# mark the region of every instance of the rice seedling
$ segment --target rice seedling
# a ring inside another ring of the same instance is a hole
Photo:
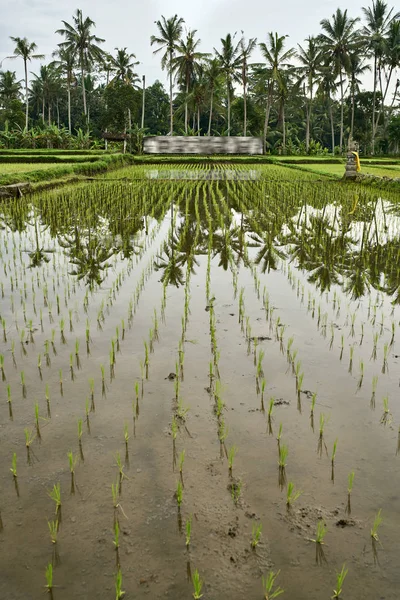
[[[327,532],[327,528],[323,521],[324,520],[318,520],[317,526],[316,537],[310,540],[316,544],[316,564],[321,566],[324,562],[327,563],[323,548],[322,546],[325,544],[324,540]]]
[[[349,364],[348,371],[351,375],[352,374],[353,364],[354,347],[352,344],[349,349],[350,353],[349,358]]]
[[[257,378],[260,379],[264,377],[264,373],[262,365],[262,362],[264,358],[265,352],[262,350],[261,349],[258,356],[257,365]]]
[[[360,374],[359,379],[357,385],[357,390],[361,389],[363,381],[364,375],[364,363],[361,359],[360,361]]]
[[[228,455],[229,475],[232,476],[233,462],[238,450],[236,446],[232,446],[229,448]]]
[[[60,558],[58,548],[58,535],[59,525],[57,519],[52,521],[47,521],[48,525],[53,552],[52,553],[52,565],[57,566],[60,562]]]
[[[317,447],[317,453],[318,453],[321,458],[324,446],[327,455],[327,447],[324,438],[325,417],[324,413],[321,413],[319,423],[320,421],[319,430],[319,435]]]
[[[26,391],[25,374],[23,370],[22,372],[21,370],[20,375],[22,390],[22,396],[25,400],[26,396]]]
[[[314,392],[312,395],[311,401],[310,420],[311,427],[314,432],[314,412],[317,394]]]
[[[12,400],[11,393],[11,388],[9,384],[7,386],[7,401],[9,412],[9,416],[10,420],[13,420]]]
[[[182,484],[183,487],[183,467],[185,459],[185,450],[182,450],[179,457],[179,471]]]
[[[349,473],[348,478],[348,490],[347,503],[346,507],[345,512],[350,515],[351,513],[351,495],[354,481],[355,473],[354,471],[353,471]]]
[[[78,419],[77,426],[78,424],[78,441],[80,457],[81,461],[84,462],[84,458],[82,442],[82,437],[83,433],[82,426],[82,419]]]
[[[186,416],[189,410],[189,408],[184,406],[183,403],[182,398],[179,398],[178,401],[176,409],[176,417],[182,421],[183,423],[186,419]]]
[[[286,503],[287,509],[290,509],[293,503],[299,498],[303,491],[295,490],[294,484],[292,482],[288,482],[287,487],[287,492]]]
[[[371,409],[375,409],[375,404],[376,392],[378,380],[378,376],[374,375],[372,379],[372,393],[371,397],[370,404]]]
[[[75,467],[77,463],[78,457],[74,455],[72,451],[69,451],[67,454],[69,462],[69,466],[71,477],[71,485],[70,492],[72,495],[75,494]]]
[[[344,564],[340,572],[336,574],[336,588],[333,590],[334,594],[331,598],[336,599],[340,597],[342,593],[343,589],[343,584],[346,577],[348,573],[348,570]]]
[[[4,355],[2,354],[0,354],[0,367],[2,379],[3,382],[6,381],[6,377],[4,369]]]
[[[264,414],[265,411],[264,402],[264,396],[266,384],[266,381],[264,377],[261,382],[261,410]]]
[[[76,366],[78,370],[81,368],[79,353],[80,344],[79,339],[76,339],[75,342],[75,356]]]
[[[62,507],[61,498],[61,492],[60,483],[56,483],[58,484],[54,484],[52,489],[48,494],[51,499],[55,502],[55,514],[58,525],[58,528],[61,522],[61,505]]]
[[[262,523],[256,524],[258,523],[253,523],[252,530],[251,548],[255,549],[259,543],[261,538],[262,528]]]
[[[389,400],[387,395],[383,399],[383,413],[379,422],[385,426],[388,425],[386,424],[390,425],[392,421],[392,415],[389,408]]]
[[[175,497],[177,501],[178,509],[180,509],[181,503],[182,505],[183,495],[183,488],[182,484],[180,480],[178,480],[176,489],[175,493]]]
[[[279,453],[278,464],[279,469],[278,474],[278,483],[281,490],[282,490],[286,482],[286,469],[288,453],[288,449],[287,445],[283,445],[279,444],[278,449]]]
[[[122,483],[123,479],[128,479],[126,475],[123,471],[123,468],[120,455],[118,451],[115,456],[117,467],[118,465],[119,473],[119,487],[118,492],[120,496],[122,493]]]
[[[374,541],[379,541],[378,530],[380,526],[383,521],[383,519],[381,516],[381,510],[380,508],[374,519],[374,521],[371,530],[371,536]]]
[[[276,580],[280,573],[280,569],[276,573],[271,570],[266,576],[262,576],[262,581],[264,600],[273,600],[279,596],[285,592],[280,586],[276,586]]]
[[[185,541],[186,547],[189,551],[190,542],[191,538],[192,524],[192,515],[191,515],[186,519],[185,526],[186,539]]]
[[[387,361],[389,349],[389,345],[390,344],[386,343],[384,345],[384,352],[382,368],[382,373],[385,374],[388,370],[388,359]]]
[[[203,594],[201,593],[203,586],[203,582],[200,577],[198,570],[196,568],[192,577],[192,581],[194,589],[193,598],[196,600],[200,600],[201,597],[202,599]]]
[[[115,579],[116,600],[121,600],[125,595],[125,591],[122,590],[122,572],[120,567],[119,565]]]
[[[239,502],[243,485],[241,480],[239,479],[240,480],[232,481],[230,488],[231,486],[231,496],[235,506],[237,506]]]
[[[271,397],[269,404],[268,411],[268,417],[267,421],[268,425],[268,431],[269,435],[272,435],[273,434],[272,425],[272,414],[275,400],[274,397]]]
[[[52,563],[49,563],[46,568],[45,575],[46,579],[46,583],[45,587],[50,596],[50,599],[53,600],[53,588],[54,590],[53,581],[53,567]]]
[[[35,422],[36,431],[36,435],[39,440],[41,440],[41,435],[39,421],[39,406],[37,402],[36,402],[34,406]]]

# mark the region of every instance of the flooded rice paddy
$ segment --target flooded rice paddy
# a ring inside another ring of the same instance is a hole
[[[240,168],[237,176],[198,169],[172,176],[165,165],[160,176],[151,168],[127,168],[97,181],[0,203],[0,598],[37,600],[48,590],[55,599],[81,599],[136,598],[192,598],[196,592],[207,600],[268,598],[261,579],[278,573],[271,590],[283,589],[288,600],[321,600],[339,592],[337,574],[348,568],[339,597],[397,600],[400,588],[399,454],[400,264],[400,208],[395,194],[318,179],[309,174],[278,167]]]

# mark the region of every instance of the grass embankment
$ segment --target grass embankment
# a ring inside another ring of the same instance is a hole
[[[98,160],[94,162],[87,161],[83,162],[60,164],[53,167],[54,163],[42,164],[36,164],[34,170],[25,164],[13,164],[11,172],[4,172],[6,165],[0,163],[0,184],[1,186],[26,182],[35,183],[54,180],[70,176],[94,176],[109,170],[132,164],[132,156],[119,154],[117,155],[107,155],[99,156]]]

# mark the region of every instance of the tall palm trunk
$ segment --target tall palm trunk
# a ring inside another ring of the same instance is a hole
[[[283,154],[286,154],[286,128],[285,113],[285,109],[284,102],[282,102],[282,129],[283,133],[282,142],[282,146]]]
[[[189,77],[187,73],[186,78],[186,88],[185,107],[185,133],[187,136],[188,128],[188,101],[187,101],[189,90]]]
[[[83,54],[81,54],[80,59],[81,74],[82,92],[83,103],[84,113],[85,117],[88,122],[87,116],[88,117],[87,111],[86,94],[85,84],[84,77],[84,63]]]
[[[374,74],[373,95],[373,100],[372,121],[372,154],[374,154],[375,142],[375,123],[376,101],[376,97],[377,75],[377,59],[376,54],[375,52],[374,59]]]
[[[229,78],[227,75],[227,98],[228,122],[228,126],[227,135],[230,136],[230,108],[231,110],[230,101],[230,91]]]
[[[143,85],[142,94],[142,109],[141,124],[141,128],[144,129],[144,124],[145,106],[145,75],[143,75],[142,78]]]
[[[200,107],[198,104],[197,109],[197,116],[198,132],[198,136],[200,136]]]
[[[339,144],[340,150],[340,154],[342,153],[343,141],[344,116],[344,101],[343,96],[344,98],[343,83],[343,75],[341,69],[340,71],[340,77],[341,99],[341,112],[340,133],[340,140]]]
[[[68,114],[68,126],[69,132],[71,135],[71,129],[72,131],[71,124],[71,93],[69,76],[67,74],[67,94]]]
[[[27,61],[24,57],[24,61],[25,81],[25,101],[26,105],[25,124],[25,129],[28,130],[28,82]]]
[[[350,136],[352,140],[353,138],[354,126],[355,106],[355,88],[354,84],[353,84],[351,92],[351,125]]]
[[[265,119],[264,123],[263,138],[263,153],[266,154],[266,139],[268,128],[270,112],[272,104],[273,88],[273,82],[269,84],[268,89],[267,101]]]
[[[330,96],[328,97],[329,109],[330,122],[331,126],[332,154],[334,157],[335,153],[335,143],[334,128],[334,124],[332,106],[332,102]]]
[[[244,80],[243,85],[243,89],[244,109],[244,125],[243,134],[245,138],[247,134],[247,103],[246,84]]]
[[[170,51],[169,69],[170,87],[170,134],[172,137],[173,133],[173,107],[172,92],[173,88],[172,73],[172,51]]]
[[[211,91],[210,106],[209,122],[208,127],[208,132],[207,134],[209,138],[211,134],[211,128],[213,109],[213,97],[214,91],[212,87]]]

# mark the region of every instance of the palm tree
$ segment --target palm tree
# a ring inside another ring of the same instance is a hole
[[[255,47],[257,42],[257,38],[250,38],[246,44],[245,38],[243,36],[240,41],[240,47],[241,55],[240,53],[241,63],[241,80],[243,88],[244,114],[243,136],[246,137],[247,133],[247,96],[248,70],[248,60]]]
[[[10,38],[16,45],[14,51],[14,55],[7,58],[14,59],[20,57],[22,58],[24,63],[25,83],[25,102],[26,106],[25,109],[26,113],[25,120],[25,129],[28,129],[28,112],[29,108],[28,89],[28,76],[27,63],[33,59],[43,59],[45,55],[38,54],[34,54],[37,47],[36,43],[28,41],[26,37],[23,38],[10,36]]]
[[[389,10],[387,3],[383,0],[372,0],[372,7],[362,8],[367,24],[363,27],[362,31],[366,44],[366,48],[369,54],[373,56],[373,69],[374,73],[373,94],[372,125],[372,152],[374,152],[374,147],[376,131],[376,124],[375,120],[376,110],[376,96],[378,80],[381,82],[381,70],[385,47],[384,37],[388,30],[391,23],[399,19],[400,13],[393,14],[393,8]]]
[[[71,120],[71,86],[75,80],[74,71],[76,56],[72,48],[65,48],[59,47],[52,55],[58,59],[50,63],[58,67],[65,77],[67,89],[68,120],[68,128],[70,135],[72,131]]]
[[[204,72],[204,79],[206,83],[209,93],[210,101],[210,105],[209,120],[207,136],[211,136],[211,127],[213,114],[213,110],[214,96],[215,90],[221,78],[221,63],[217,58],[213,58],[207,62]]]
[[[45,121],[45,107],[47,103],[48,119],[48,125],[51,126],[51,111],[52,105],[58,94],[60,89],[59,73],[53,63],[48,64],[50,65],[41,65],[39,75],[33,74],[35,79],[33,85],[36,98],[38,93],[40,93],[42,102],[42,117],[44,123]]]
[[[295,50],[291,48],[285,52],[284,50],[286,35],[278,36],[277,32],[268,32],[268,45],[264,43],[259,44],[260,49],[267,66],[265,73],[268,80],[267,93],[267,101],[264,128],[264,154],[266,150],[266,139],[268,127],[270,111],[272,106],[275,84],[282,85],[283,81],[283,72],[291,66],[288,62],[295,54]]]
[[[400,65],[400,19],[390,23],[388,31],[384,41],[385,48],[382,62],[386,83],[384,92],[382,86],[382,77],[380,77],[381,91],[381,105],[379,109],[375,124],[375,130],[377,129],[379,122],[380,116],[383,112],[386,98],[390,84],[392,76],[395,71]],[[393,97],[392,107],[399,85],[399,80],[397,80]],[[389,115],[383,120],[387,122],[391,110],[390,108]]]
[[[312,116],[312,108],[314,87],[317,81],[323,55],[321,50],[318,46],[317,40],[314,36],[310,36],[305,39],[307,44],[304,49],[300,44],[299,47],[298,58],[301,64],[300,71],[301,75],[300,80],[304,85],[304,93],[306,101],[306,152],[309,152]]]
[[[334,157],[335,151],[335,136],[334,129],[333,106],[333,101],[332,96],[334,95],[337,88],[336,77],[329,64],[326,64],[321,67],[321,75],[317,90],[318,95],[325,101],[327,105],[331,129],[331,136],[332,154]]]
[[[163,70],[166,68],[169,74],[170,88],[170,135],[173,136],[173,68],[173,60],[175,51],[178,49],[178,44],[181,37],[184,20],[176,14],[167,20],[163,15],[159,21],[155,21],[159,32],[159,36],[151,35],[151,45],[156,44],[160,47],[153,52],[156,54],[164,50],[165,52],[161,59],[161,66]]]
[[[197,49],[201,41],[200,39],[195,39],[196,30],[189,30],[186,36],[186,40],[181,40],[176,49],[179,54],[173,59],[173,68],[176,73],[178,79],[182,82],[185,87],[185,134],[187,134],[188,128],[188,97],[190,89],[190,86],[196,76],[200,74],[202,61],[207,58],[210,54],[199,52]]]
[[[16,78],[16,73],[11,71],[0,71],[0,102],[3,107],[7,109],[11,102],[19,97],[21,87],[20,82]]]
[[[227,135],[230,136],[231,99],[232,81],[238,81],[238,72],[241,66],[240,47],[240,41],[235,47],[233,43],[234,35],[232,39],[231,34],[228,34],[225,39],[221,37],[222,48],[220,53],[214,48],[216,55],[221,64],[221,67],[225,74],[227,93]]]
[[[115,48],[117,51],[116,57],[110,57],[113,70],[115,72],[115,76],[112,81],[117,81],[122,82],[128,85],[135,85],[139,80],[138,74],[133,71],[134,67],[141,63],[138,61],[134,61],[131,59],[136,59],[135,53],[128,54],[126,47],[121,49]]]
[[[65,37],[65,41],[59,44],[59,48],[67,49],[77,57],[81,73],[82,91],[83,105],[85,118],[88,120],[87,115],[87,110],[85,80],[85,72],[90,72],[90,67],[93,62],[102,60],[104,53],[98,44],[104,42],[105,40],[96,36],[90,32],[96,23],[87,16],[84,20],[81,10],[78,8],[73,16],[73,25],[63,20],[64,28],[56,30],[55,32]]]
[[[365,58],[361,56],[358,52],[353,52],[355,53],[350,54],[349,61],[349,79],[351,103],[351,118],[350,137],[353,138],[354,124],[355,100],[355,94],[360,91],[361,80],[358,78],[366,73],[365,72],[370,70],[370,66],[365,64]]]
[[[328,55],[331,67],[336,75],[339,79],[341,96],[340,143],[339,141],[340,152],[342,152],[343,143],[344,93],[344,79],[346,74],[349,70],[350,54],[360,48],[360,37],[355,28],[359,18],[354,19],[347,17],[347,8],[343,12],[338,8],[335,14],[332,15],[332,22],[327,19],[323,19],[320,23],[324,32],[317,37],[323,46],[323,51]]]

